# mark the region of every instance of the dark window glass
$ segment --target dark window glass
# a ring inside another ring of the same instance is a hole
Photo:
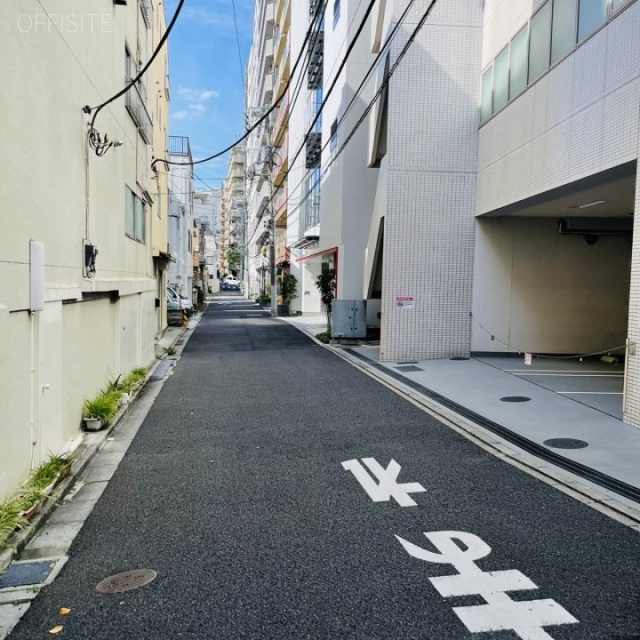
[[[527,80],[528,37],[528,24],[514,37],[511,43],[511,50],[510,73],[509,94],[510,98],[513,98],[526,88]]]
[[[582,40],[605,22],[607,17],[607,6],[608,0],[580,0],[579,5],[578,40]]]
[[[334,0],[333,9],[333,22],[334,28],[337,23],[339,19],[340,15],[340,0]]]
[[[553,64],[570,52],[575,45],[576,37],[577,0],[554,0],[552,30],[551,63]]]
[[[331,124],[330,135],[330,150],[333,151],[337,146],[337,120]]]
[[[551,2],[547,1],[543,6],[532,18],[530,24],[529,83],[536,79],[549,68],[550,58],[551,30]]]
[[[482,74],[481,97],[481,121],[484,121],[492,115],[492,103],[493,81],[493,64]]]

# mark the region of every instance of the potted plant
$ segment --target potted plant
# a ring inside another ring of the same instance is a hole
[[[82,415],[86,429],[92,431],[96,431],[109,424],[117,412],[121,393],[113,391],[108,391],[102,393],[93,400],[86,400],[83,407]]]
[[[277,316],[288,316],[290,311],[289,306],[291,301],[297,298],[297,279],[293,274],[285,273],[279,278],[281,303],[277,304]]]

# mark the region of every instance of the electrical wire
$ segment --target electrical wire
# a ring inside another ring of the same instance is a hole
[[[382,83],[365,109],[363,113],[321,174],[295,208],[294,212],[298,210],[310,196],[317,185],[319,185],[331,166],[335,162],[361,125],[388,84],[391,78],[416,37],[418,33],[426,21],[437,0],[433,0],[413,30]],[[303,179],[296,187],[296,191],[304,181]]]
[[[559,360],[581,359],[600,355],[604,355],[621,350],[626,350],[628,345],[622,345],[600,351],[582,354],[566,355],[554,355],[531,352],[525,349],[515,348],[507,342],[498,337],[498,342],[511,352],[524,353],[531,353],[532,357],[540,359]],[[492,340],[496,339],[496,335],[492,333],[481,323],[477,319],[471,312],[470,314],[471,320],[490,336]]]
[[[245,84],[245,80],[244,67],[242,59],[240,43],[236,11],[235,0],[232,0],[233,15],[234,19],[236,40],[241,73],[242,85],[244,89]]]
[[[143,76],[159,54],[168,38],[179,16],[185,1],[186,0],[179,0],[178,6],[171,21],[152,55],[135,78],[130,81],[124,88],[113,96],[96,107],[84,106],[83,111],[88,114],[94,113],[90,125],[90,131],[95,131],[95,122],[98,114],[103,108],[128,92]]]
[[[410,0],[390,33],[387,37],[378,54],[365,75],[340,119],[338,120],[337,127],[343,122],[351,108],[355,103],[359,96],[364,86],[374,71],[375,71],[380,60],[386,53],[392,42],[403,21],[415,2],[415,0]],[[302,206],[311,193],[314,187],[317,186],[324,175],[324,172],[317,181],[313,184],[311,188],[294,210],[295,211]],[[294,159],[289,163],[289,167],[284,176],[283,180],[287,178],[294,165],[295,162],[306,142],[303,142]],[[290,194],[295,193],[305,181],[308,178],[304,177],[293,190],[289,190]],[[331,139],[327,139],[321,149],[320,154],[324,151],[331,141]],[[312,128],[311,126],[303,138],[305,141]],[[427,9],[426,16],[430,12],[435,1]],[[373,100],[374,105],[377,98],[377,93]],[[267,207],[273,200],[273,198],[267,202]],[[289,203],[291,196],[288,196],[286,202]],[[341,67],[336,74],[337,78],[341,70]],[[414,31],[413,38],[418,32]]]
[[[193,166],[207,162],[217,158],[223,155],[246,140],[252,132],[258,128],[270,115],[279,105],[290,85],[298,66],[304,57],[306,47],[314,31],[315,23],[321,13],[324,9],[326,2],[319,2],[312,20],[307,31],[298,56],[291,71],[282,93],[274,102],[270,108],[236,141],[222,150],[206,158],[188,163],[175,162],[165,159],[157,158],[152,161],[152,169],[155,169],[156,163],[161,163],[165,165],[186,165]]]

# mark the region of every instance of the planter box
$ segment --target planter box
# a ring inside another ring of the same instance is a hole
[[[84,422],[86,430],[91,431],[99,431],[103,426],[102,420],[95,418],[84,418]]]

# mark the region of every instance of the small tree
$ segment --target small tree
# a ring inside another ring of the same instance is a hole
[[[240,265],[242,257],[241,253],[238,248],[233,247],[227,251],[226,256],[230,268],[234,266],[236,267]]]
[[[282,304],[287,305],[293,300],[297,298],[297,279],[293,274],[284,273],[280,278],[280,294],[282,298]]]
[[[331,336],[331,316],[332,302],[334,298],[335,284],[335,270],[323,265],[321,274],[316,279],[316,287],[320,293],[321,302],[324,306],[327,319],[327,333]]]

